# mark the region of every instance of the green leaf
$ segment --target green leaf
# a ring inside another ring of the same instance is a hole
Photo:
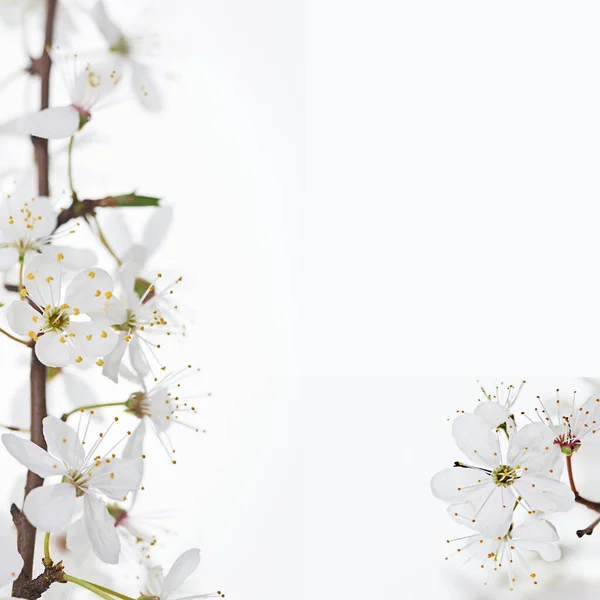
[[[115,202],[115,206],[125,207],[142,206],[159,206],[160,198],[138,195],[134,193],[114,197]]]

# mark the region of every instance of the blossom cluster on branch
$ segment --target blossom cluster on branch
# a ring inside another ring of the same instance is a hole
[[[144,448],[148,436],[155,436],[165,450],[169,464],[176,464],[171,434],[176,425],[197,432],[195,400],[206,396],[195,391],[197,367],[186,364],[168,369],[161,357],[163,345],[180,344],[187,329],[176,292],[183,278],[177,274],[171,279],[152,269],[153,254],[167,233],[173,213],[158,197],[109,191],[100,198],[80,198],[72,161],[82,132],[94,126],[94,116],[120,91],[135,98],[143,108],[154,112],[163,106],[159,71],[152,68],[158,57],[155,34],[131,31],[119,24],[103,0],[0,0],[0,27],[20,29],[29,64],[16,72],[41,84],[41,103],[37,109],[27,109],[0,124],[1,142],[32,140],[34,158],[0,200],[0,269],[4,274],[4,289],[12,298],[0,308],[6,327],[0,328],[4,346],[30,356],[30,429],[11,424],[1,438],[7,461],[11,455],[27,474],[22,504],[5,507],[5,516],[12,519],[14,530],[0,538],[0,587],[12,584],[12,596],[31,600],[73,585],[108,600],[171,599],[199,565],[200,552],[196,547],[183,552],[165,575],[152,553],[159,542],[151,521],[138,514],[137,505],[148,466]],[[71,410],[58,412],[47,400],[47,384],[54,379],[67,381],[78,371],[83,382],[94,371],[112,385],[110,395],[101,401],[81,385]],[[101,581],[90,582],[75,572],[81,561],[92,559],[111,565],[124,564],[143,573],[136,580],[141,588],[129,596]],[[138,243],[126,229],[121,250],[114,245],[118,235],[99,216],[102,211],[141,210],[153,211]],[[69,188],[65,203],[49,192],[53,150],[67,154],[67,165],[62,175]],[[79,53],[68,44],[82,19],[99,33],[102,49]],[[54,104],[50,98],[50,81],[63,75],[69,102]],[[70,245],[69,240],[94,238],[111,266],[101,269],[99,256],[89,247]],[[41,21],[44,44],[35,53],[29,46],[29,33]],[[185,600],[225,596],[219,592],[187,595]],[[68,147],[48,146],[53,139],[68,139]],[[96,431],[110,406],[110,424]],[[136,427],[124,427],[123,416],[136,420]],[[192,389],[190,396],[181,389],[185,379]],[[55,33],[59,29],[66,34],[58,45]],[[43,555],[35,549],[43,541]]]
[[[456,546],[453,555],[461,555],[481,569],[486,584],[494,574],[504,572],[510,591],[523,581],[538,585],[538,575],[530,565],[528,554],[536,554],[547,562],[561,559],[558,532],[550,520],[555,513],[570,511],[577,502],[600,513],[600,503],[584,498],[576,489],[573,464],[579,450],[600,435],[600,398],[592,396],[582,403],[578,403],[575,393],[567,406],[557,397],[550,408],[538,395],[532,415],[518,409],[524,382],[516,389],[510,385],[497,387],[494,394],[489,394],[481,387],[485,397],[470,414],[463,411],[452,421],[452,433],[455,442],[465,458],[435,474],[431,480],[431,489],[434,496],[448,503],[447,514],[470,532],[447,543]],[[576,532],[578,537],[591,534],[599,520]]]

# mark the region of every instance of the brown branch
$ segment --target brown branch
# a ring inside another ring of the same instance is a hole
[[[566,456],[567,470],[570,487],[575,496],[575,502],[579,503],[596,512],[600,513],[600,502],[596,502],[582,497],[577,490],[574,479],[572,464],[572,455]],[[586,535],[591,535],[596,527],[600,522],[600,517],[584,529],[576,531],[576,535],[580,538]]]
[[[18,534],[18,549],[23,559],[24,565],[22,571],[13,585],[13,596],[33,600],[39,598],[53,582],[62,580],[62,566],[48,567],[37,579],[32,579],[34,558],[36,530],[16,507],[11,510]],[[43,448],[46,446],[42,428],[42,421],[46,414],[46,367],[37,358],[33,349],[30,372],[31,406],[31,441]],[[41,77],[41,93],[40,106],[42,110],[49,107],[51,61],[48,50],[52,47],[57,0],[46,0],[46,20],[43,52],[39,59],[32,61],[32,69]],[[49,163],[48,140],[34,137],[33,141],[35,157],[38,171],[38,193],[43,196],[49,196]],[[25,487],[25,496],[32,490],[42,485],[43,479],[29,470]]]

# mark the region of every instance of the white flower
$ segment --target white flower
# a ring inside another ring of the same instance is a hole
[[[579,449],[587,436],[596,434],[600,429],[600,398],[592,396],[580,407],[576,409],[575,394],[574,392],[570,411],[566,412],[562,411],[560,400],[556,399],[556,422],[541,402],[542,411],[535,409],[537,415],[543,424],[548,426],[554,437],[553,443],[555,451],[569,456]]]
[[[89,250],[72,248],[49,243],[65,234],[55,233],[58,215],[58,211],[54,208],[49,197],[27,197],[21,192],[17,191],[4,199],[0,207],[0,270],[5,270],[11,268],[31,254],[41,253],[53,260],[59,261],[64,268],[80,269],[95,263],[95,254]]]
[[[107,563],[116,564],[120,553],[120,543],[114,525],[114,521],[108,512],[103,497],[116,501],[122,501],[129,492],[137,488],[141,480],[141,461],[115,458],[112,450],[101,456],[96,453],[104,436],[99,437],[86,454],[83,445],[74,429],[59,419],[49,416],[43,420],[43,432],[48,448],[48,452],[30,441],[11,434],[3,434],[2,440],[10,454],[31,471],[44,478],[56,475],[62,476],[62,482],[37,488],[31,491],[25,499],[23,510],[28,520],[42,531],[59,532],[67,526],[73,516],[76,506],[76,497],[84,497],[84,522],[92,547],[99,558]]]
[[[94,268],[85,270],[76,275],[66,289],[63,298],[62,283],[63,275],[59,264],[41,256],[35,256],[25,268],[24,281],[27,287],[21,292],[34,303],[35,309],[28,301],[17,301],[9,306],[7,316],[10,327],[20,335],[26,335],[36,342],[35,347],[36,355],[43,364],[53,367],[63,367],[73,362],[78,363],[99,359],[97,363],[100,367],[105,363],[101,358],[113,350],[118,340],[116,334],[107,326],[94,320],[84,321],[73,319],[92,313],[112,297],[113,281],[105,270]]]
[[[221,592],[206,594],[187,596],[184,598],[174,599],[173,594],[198,567],[200,560],[200,551],[197,549],[190,549],[182,554],[175,562],[165,577],[161,567],[148,568],[148,576],[146,584],[147,589],[141,598],[156,598],[160,600],[189,600],[206,598],[225,597]]]
[[[1,129],[6,132],[27,135],[50,139],[59,139],[73,136],[88,122],[116,87],[120,80],[120,76],[112,63],[105,62],[94,65],[88,63],[83,69],[77,68],[76,56],[73,60],[66,60],[66,65],[62,67],[71,102],[68,106],[51,107],[38,112],[23,116],[6,123]]]
[[[461,547],[456,552],[465,552],[475,559],[488,578],[494,572],[504,570],[508,578],[509,588],[513,590],[518,579],[519,572],[523,566],[525,570],[524,580],[530,581],[534,584],[538,584],[537,575],[527,564],[523,551],[533,551],[538,553],[543,560],[550,561],[557,561],[561,556],[561,551],[556,543],[559,539],[556,529],[549,521],[533,516],[529,516],[519,525],[510,524],[508,528],[501,534],[490,536],[483,531],[447,542],[462,541]],[[447,511],[457,520],[462,520],[473,529],[479,529],[471,523],[474,517],[474,508],[467,503],[459,506],[451,506]],[[459,516],[458,510],[462,510]]]
[[[495,428],[503,426],[510,430],[514,429],[514,419],[510,419],[512,412],[512,408],[519,396],[526,381],[523,381],[516,390],[512,384],[506,386],[502,383],[495,388],[495,394],[489,394],[482,385],[480,388],[485,396],[486,400],[480,402],[473,413],[480,416],[488,423],[491,428]]]
[[[188,401],[210,396],[210,394],[187,396],[180,395],[181,381],[198,371],[189,366],[169,374],[148,390],[142,380],[143,390],[131,394],[126,404],[128,411],[139,418],[140,422],[129,439],[123,454],[133,458],[138,458],[143,452],[143,441],[146,430],[145,422],[148,422],[171,459],[174,451],[168,432],[171,426],[178,425],[198,432],[200,429],[182,420],[181,415],[196,414],[196,407]]]
[[[11,535],[0,536],[0,588],[12,582],[18,577],[23,567],[23,560],[17,549],[17,545],[16,536]]]
[[[483,467],[455,463],[455,467],[438,472],[431,480],[431,488],[434,496],[451,503],[470,502],[475,508],[475,518],[478,526],[490,536],[501,535],[505,533],[512,518],[515,503],[520,503],[531,513],[538,511],[568,511],[574,504],[574,495],[567,485],[555,479],[560,473],[562,462],[557,463],[555,454],[552,450],[553,440],[549,430],[540,424],[528,424],[512,436],[505,457],[501,449],[497,432],[492,431],[486,421],[479,416],[467,414],[459,417],[453,422],[453,435],[458,446],[466,456]]]
[[[181,277],[165,288],[158,291],[156,285],[163,275],[159,274],[153,284],[149,284],[137,278],[139,266],[136,262],[123,265],[119,275],[123,288],[120,307],[116,301],[105,309],[107,321],[120,334],[118,343],[112,353],[105,358],[103,373],[117,383],[121,363],[126,352],[128,352],[130,362],[134,371],[142,378],[153,370],[149,358],[154,358],[157,364],[161,365],[154,351],[159,348],[164,337],[184,330],[177,323],[178,306],[169,301],[174,286],[181,282]],[[140,288],[140,283],[144,286],[144,292]]]
[[[158,48],[158,41],[155,35],[144,32],[125,32],[109,15],[103,0],[99,0],[92,11],[92,16],[98,28],[108,44],[108,50],[115,58],[119,59],[121,65],[129,71],[133,91],[136,97],[143,106],[150,110],[158,110],[163,106],[162,98],[152,73],[151,64],[156,56]]]

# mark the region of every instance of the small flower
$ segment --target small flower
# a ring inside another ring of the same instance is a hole
[[[486,582],[493,573],[504,570],[508,578],[509,587],[512,591],[521,577],[518,571],[525,572],[523,579],[537,585],[538,581],[537,575],[528,565],[522,551],[536,551],[545,561],[557,561],[561,556],[561,552],[556,542],[560,540],[557,531],[549,521],[533,516],[529,516],[520,524],[516,526],[511,522],[507,530],[502,534],[491,536],[481,530],[477,533],[454,540],[448,540],[448,543],[461,541],[461,547],[455,552],[460,553],[465,552],[475,559],[487,575]],[[454,518],[477,531],[478,529],[472,522],[475,516],[473,507],[467,503],[459,506],[452,506],[447,510]]]
[[[163,275],[159,274],[153,283],[145,283],[144,289],[140,289],[137,275],[139,268],[138,263],[128,263],[121,268],[120,279],[124,290],[119,307],[116,302],[106,308],[106,320],[119,335],[119,340],[113,352],[105,358],[103,373],[113,381],[118,382],[119,371],[124,355],[128,352],[130,362],[133,369],[141,379],[153,370],[149,360],[153,357],[160,366],[154,350],[160,349],[165,336],[169,336],[174,333],[183,332],[183,328],[178,326],[177,321],[178,306],[170,302],[174,287],[182,281],[181,277],[165,288],[158,290],[157,285]]]
[[[600,429],[600,398],[592,396],[580,407],[576,409],[576,394],[574,391],[570,410],[566,412],[561,410],[561,403],[557,396],[556,403],[556,422],[538,398],[542,407],[542,411],[535,409],[537,416],[543,424],[547,425],[554,437],[553,444],[555,451],[569,456],[576,452],[583,444],[586,437],[590,435],[595,435]]]
[[[24,281],[27,287],[20,294],[32,302],[17,301],[9,306],[7,316],[9,324],[17,334],[27,336],[36,342],[35,347],[36,355],[43,364],[53,367],[63,367],[73,362],[79,364],[97,359],[101,367],[105,362],[100,358],[109,354],[115,347],[118,340],[116,334],[107,326],[95,320],[83,321],[79,319],[84,315],[93,314],[112,294],[114,284],[110,276],[104,270],[95,268],[85,270],[76,275],[67,288],[63,298],[62,284],[63,274],[58,263],[49,261],[45,256],[35,256],[25,269]]]
[[[199,371],[189,366],[166,376],[153,387],[148,390],[142,380],[143,390],[132,393],[126,403],[127,410],[139,418],[140,422],[129,439],[123,454],[133,458],[139,458],[143,451],[143,441],[146,430],[145,424],[149,423],[170,458],[174,452],[173,446],[168,431],[172,426],[178,425],[197,432],[201,430],[181,419],[181,415],[196,414],[196,407],[188,401],[210,396],[211,394],[187,396],[180,395],[181,381]]]
[[[89,63],[82,69],[77,66],[77,57],[65,58],[65,64],[61,65],[71,101],[70,105],[48,108],[41,111],[23,116],[6,123],[1,129],[6,132],[33,136],[49,139],[59,139],[73,136],[86,125],[116,87],[120,80],[120,75],[115,69],[113,64],[106,62],[93,65]]]
[[[49,416],[43,420],[43,432],[48,448],[47,452],[30,441],[11,434],[3,434],[2,440],[10,454],[31,471],[44,478],[56,475],[62,477],[61,482],[36,488],[26,496],[23,508],[26,517],[33,525],[43,531],[58,532],[65,528],[73,516],[76,506],[76,498],[84,496],[84,521],[86,530],[95,553],[104,563],[117,564],[120,551],[120,542],[112,519],[102,498],[106,497],[115,501],[122,501],[129,492],[139,487],[141,479],[141,461],[116,458],[111,449],[104,455],[96,454],[105,434],[101,435],[86,454],[83,445],[74,429],[59,419]]]
[[[506,385],[502,383],[495,388],[495,394],[489,394],[482,385],[480,388],[486,399],[480,402],[474,411],[475,414],[481,417],[488,423],[491,428],[501,428],[506,430],[507,435],[514,427],[514,418],[511,418],[512,412],[512,408],[519,396],[525,383],[523,380],[517,389],[512,385]]]
[[[14,581],[19,575],[23,567],[23,560],[17,549],[17,541],[15,536],[8,535],[6,536],[0,536],[0,588]]]
[[[147,32],[125,32],[108,13],[103,0],[98,0],[91,13],[96,25],[107,42],[109,51],[130,74],[133,92],[142,106],[150,110],[158,110],[163,106],[162,98],[152,72],[151,64],[156,57],[159,49],[157,36]]]
[[[74,229],[67,233],[55,232],[57,222],[58,212],[53,206],[51,200],[47,197],[40,196],[29,197],[18,191],[6,197],[0,206],[0,270],[6,270],[25,260],[29,254],[41,253],[50,259],[58,261],[63,268],[81,269],[92,264],[95,260],[95,254],[89,250],[72,248],[49,243],[74,232]]]
[[[439,472],[431,479],[431,488],[434,496],[451,503],[470,502],[475,508],[475,518],[481,530],[492,536],[505,534],[511,520],[515,504],[520,503],[532,514],[538,511],[568,511],[574,504],[574,495],[567,485],[557,480],[561,464],[552,450],[553,442],[550,432],[540,424],[528,424],[512,436],[505,457],[501,449],[497,432],[492,431],[486,421],[479,416],[466,414],[459,417],[453,422],[453,435],[457,444],[464,454],[484,467],[466,465],[457,461],[454,467]]]
[[[153,567],[148,570],[148,575],[146,585],[147,588],[140,598],[146,598],[156,600],[184,600],[184,599],[173,599],[173,594],[188,578],[197,568],[200,562],[200,551],[197,549],[190,549],[182,554],[175,562],[165,577],[161,567]],[[224,594],[219,591],[214,593],[188,596],[185,597],[185,600],[201,599],[206,598],[225,598]]]

